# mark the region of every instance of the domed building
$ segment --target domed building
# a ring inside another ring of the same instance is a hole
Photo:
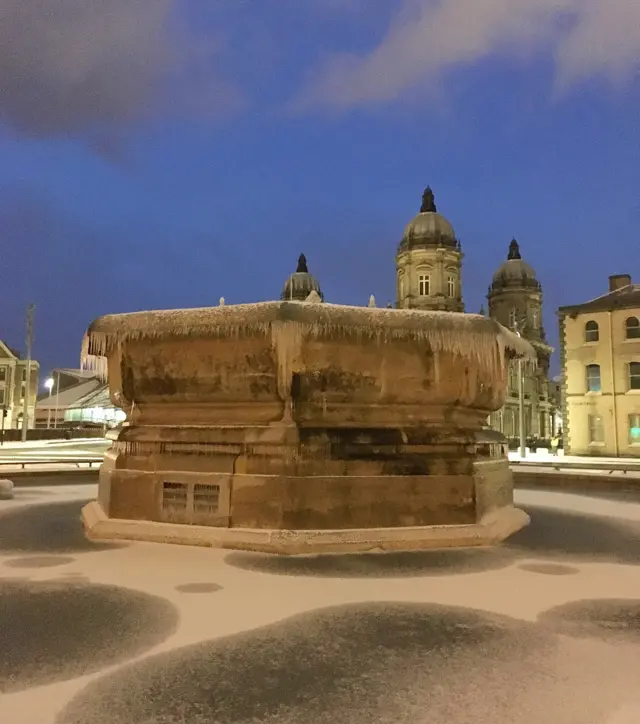
[[[461,268],[463,256],[460,243],[450,222],[437,211],[433,192],[429,186],[424,192],[420,212],[406,227],[398,248],[396,258],[397,286],[397,296],[396,307],[401,308],[462,312],[464,308],[462,297]]]
[[[506,261],[495,272],[487,297],[490,316],[506,327],[520,334],[532,343],[537,353],[538,368],[523,367],[525,433],[527,438],[549,439],[554,433],[555,401],[550,394],[550,388],[548,379],[550,359],[553,349],[547,343],[542,321],[542,288],[531,265],[522,259],[518,242],[514,239],[510,244]],[[508,396],[504,408],[493,415],[491,422],[493,427],[500,430],[508,438],[516,439],[520,436],[519,413],[519,372],[516,362],[510,370]]]
[[[298,265],[295,273],[289,276],[284,286],[280,299],[284,301],[288,300],[305,301],[312,292],[316,292],[323,301],[324,299],[319,283],[316,278],[309,273],[305,255],[301,254],[298,260]]]

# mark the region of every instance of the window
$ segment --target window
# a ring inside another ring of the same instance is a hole
[[[590,364],[592,365],[587,365],[586,369],[587,391],[590,392],[601,392],[601,385],[600,366],[596,364]]]
[[[402,299],[404,298],[404,275],[400,275],[399,278],[398,282],[399,294],[399,298]]]
[[[509,315],[509,326],[512,330],[516,328],[517,318],[517,313],[515,308],[512,308]]]
[[[27,370],[25,367],[22,371],[22,381],[26,381],[27,377]]]
[[[640,445],[640,414],[631,414],[628,419],[629,421],[629,444],[636,444]]]
[[[25,400],[26,385],[23,383],[21,386],[21,400]]]
[[[585,325],[585,342],[589,343],[592,342],[599,342],[599,326],[597,322],[590,320]]]
[[[640,390],[640,362],[630,362],[629,365],[629,390]]]
[[[447,288],[448,296],[450,297],[454,297],[455,295],[455,279],[453,276],[449,276],[447,280]]]
[[[589,443],[594,444],[605,443],[604,432],[604,425],[602,416],[598,415],[588,415],[589,433]]]
[[[4,405],[5,403],[5,390],[4,388],[0,388],[0,405]]]
[[[640,320],[636,317],[628,317],[625,322],[625,331],[626,339],[640,339]]]
[[[534,310],[531,315],[532,324],[532,328],[537,331],[539,324],[539,316],[538,312]]]
[[[7,378],[7,369],[5,366],[1,366],[3,367],[0,367],[0,382],[5,382]]]
[[[427,275],[419,275],[419,296],[428,296],[430,293],[430,277]]]

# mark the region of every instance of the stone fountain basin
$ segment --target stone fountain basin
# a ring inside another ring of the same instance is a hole
[[[299,302],[270,302],[205,309],[149,312],[102,317],[92,324],[85,339],[84,357],[108,376],[112,399],[126,411],[129,419],[116,438],[101,471],[98,502],[89,507],[84,519],[90,535],[168,540],[283,552],[418,547],[491,544],[523,526],[526,516],[513,508],[512,484],[502,438],[495,432],[490,442],[481,440],[487,416],[505,403],[508,357],[533,355],[532,347],[494,321],[479,315],[366,308]]]

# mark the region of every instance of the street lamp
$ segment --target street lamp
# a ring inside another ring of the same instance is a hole
[[[51,399],[52,391],[54,384],[54,379],[50,376],[44,383],[45,388],[47,388],[49,392],[48,416],[47,419],[47,429],[51,428],[50,427],[51,407]]]
[[[524,362],[523,358],[518,358],[518,388],[519,392],[518,396],[519,408],[519,425],[520,447],[520,458],[525,460],[526,456],[525,414],[524,401],[524,372],[523,368]],[[516,321],[514,321],[514,329],[516,334],[520,337],[522,337],[521,330],[520,332],[521,325]]]

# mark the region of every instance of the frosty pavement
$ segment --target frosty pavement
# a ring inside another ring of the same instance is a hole
[[[0,503],[0,724],[442,724],[549,724],[638,724],[640,713],[640,496],[598,498],[541,491],[517,491],[516,497],[532,518],[532,524],[498,549],[461,551],[286,557],[144,543],[92,544],[83,537],[79,516],[82,505],[95,494],[95,485],[18,488],[15,500]]]

